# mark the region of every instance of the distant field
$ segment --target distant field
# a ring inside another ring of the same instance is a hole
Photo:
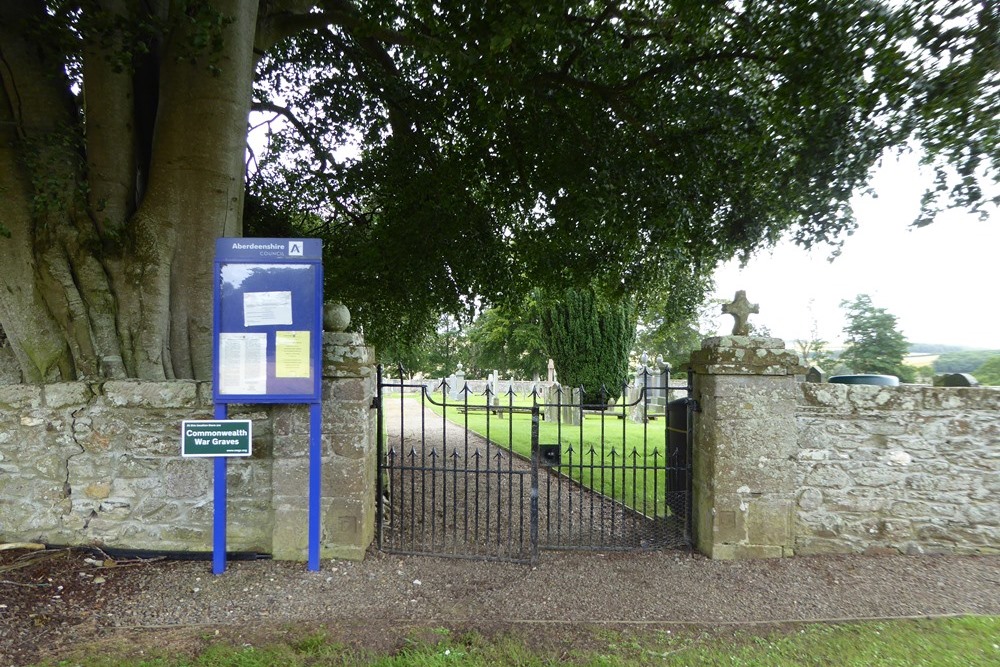
[[[908,354],[904,359],[904,363],[917,367],[930,366],[942,355],[935,353],[933,354],[927,353]]]

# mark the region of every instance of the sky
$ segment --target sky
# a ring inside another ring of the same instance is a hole
[[[773,336],[785,339],[787,346],[794,349],[794,339],[811,340],[813,326],[830,347],[839,348],[846,322],[840,303],[863,293],[871,295],[873,305],[896,315],[898,327],[911,343],[940,344],[1000,350],[1000,212],[985,222],[962,211],[948,211],[926,228],[909,228],[918,213],[920,196],[930,177],[918,171],[915,156],[887,163],[876,173],[873,183],[878,198],[856,196],[853,204],[859,229],[845,240],[841,255],[830,263],[831,246],[818,246],[808,251],[784,240],[771,251],[761,251],[741,270],[738,261],[726,263],[717,270],[715,297],[732,301],[737,290],[746,290],[748,300],[759,305],[760,315],[751,315],[750,322],[767,327]],[[717,317],[717,334],[730,334],[733,320],[729,315]]]

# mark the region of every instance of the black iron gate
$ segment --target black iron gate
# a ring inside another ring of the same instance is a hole
[[[694,407],[689,386],[671,387],[669,368],[658,374],[647,373],[640,388],[624,386],[617,406],[605,399],[605,391],[590,399],[582,389],[570,391],[537,383],[530,391],[515,392],[514,383],[504,383],[506,392],[488,384],[482,392],[473,391],[472,382],[458,389],[443,381],[432,389],[416,381],[386,378],[378,368],[378,440],[379,444],[377,541],[380,549],[393,552],[535,563],[540,549],[632,550],[685,546],[690,542],[692,422]]]

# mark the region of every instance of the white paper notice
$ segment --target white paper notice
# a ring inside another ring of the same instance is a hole
[[[266,393],[266,355],[267,333],[219,333],[219,393],[223,395],[261,395]]]
[[[243,306],[244,314],[244,326],[281,325],[292,325],[292,300],[290,291],[274,291],[272,292],[248,292],[244,294]]]

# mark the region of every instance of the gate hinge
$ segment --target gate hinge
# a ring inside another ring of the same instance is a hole
[[[370,407],[370,409],[380,409],[381,405],[380,404],[380,397],[377,395],[373,397]]]

